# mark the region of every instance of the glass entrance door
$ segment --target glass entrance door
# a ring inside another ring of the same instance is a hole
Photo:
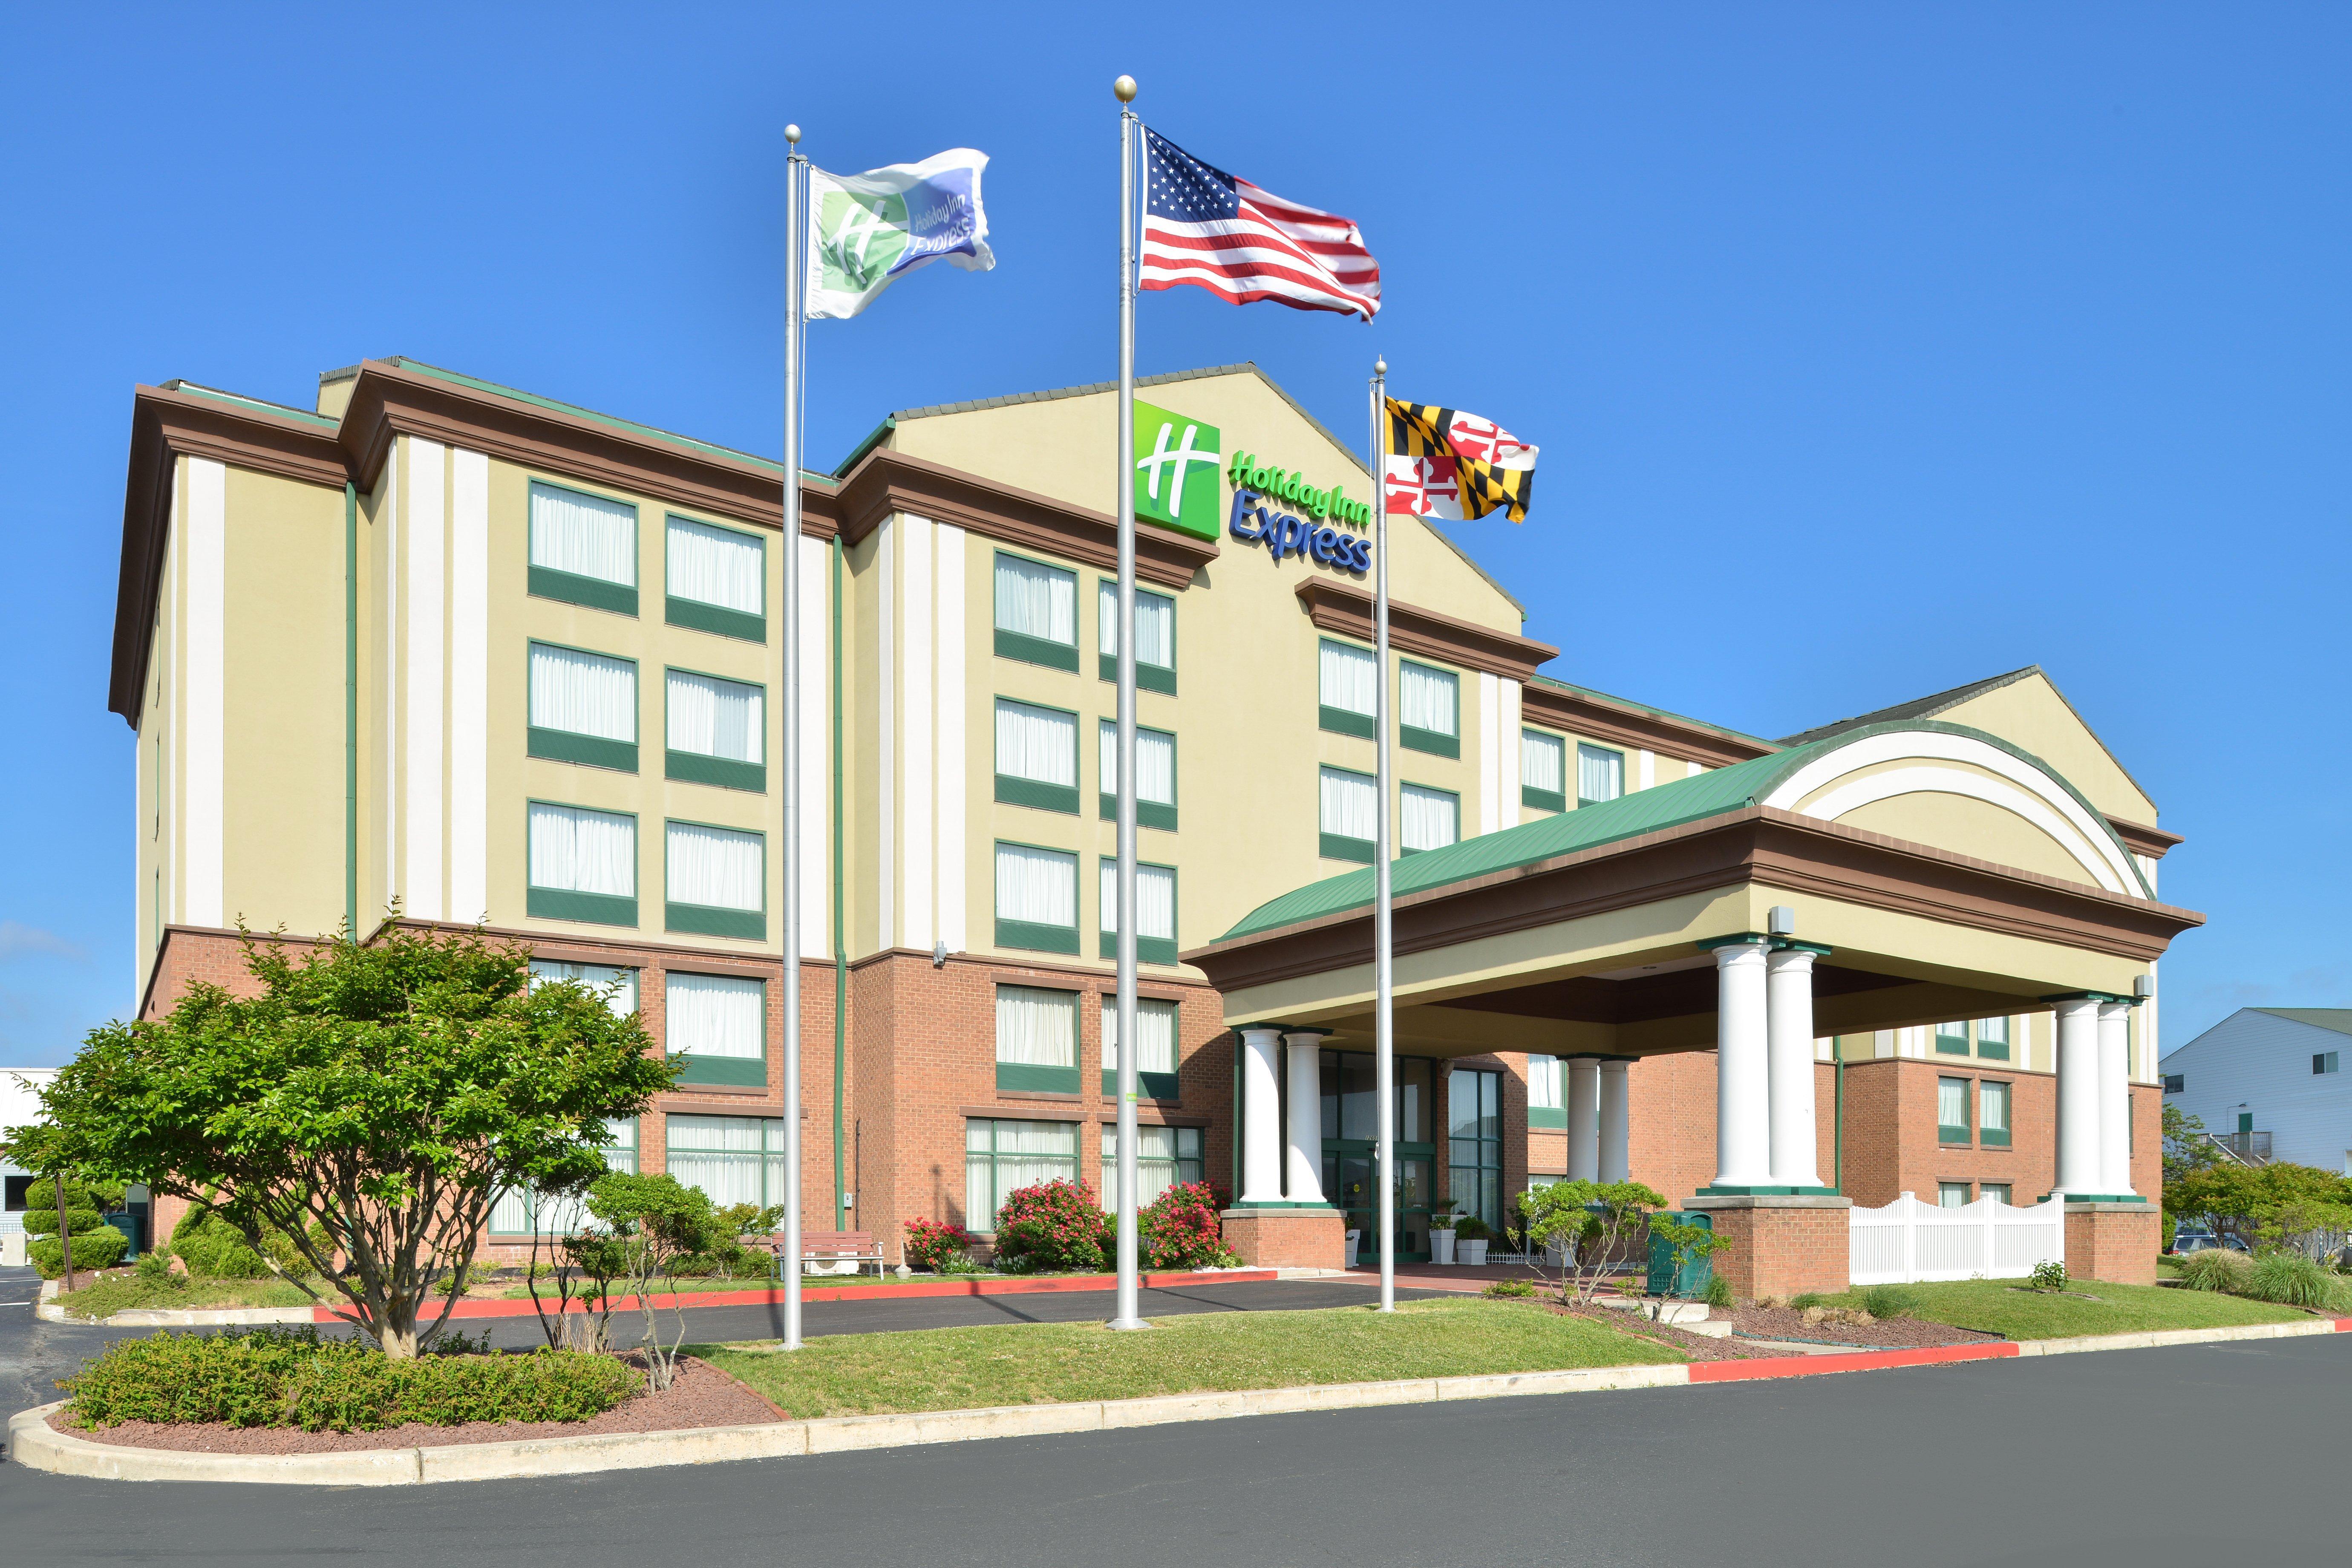
[[[1376,1068],[1371,1053],[1325,1050],[1321,1061],[1324,1187],[1327,1198],[1342,1211],[1347,1228],[1361,1231],[1358,1263],[1374,1263],[1378,1256]],[[1430,1124],[1433,1065],[1427,1058],[1395,1058],[1396,1252],[1399,1261],[1425,1261],[1429,1257],[1428,1224],[1433,1195],[1434,1147]]]

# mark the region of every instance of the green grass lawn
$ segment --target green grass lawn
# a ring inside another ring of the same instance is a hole
[[[1895,1286],[1917,1302],[1910,1315],[1922,1320],[2024,1340],[2308,1321],[2311,1315],[2295,1309],[2208,1292],[2073,1279],[2067,1294],[2041,1293],[2014,1288],[2019,1282],[2001,1279]],[[1860,1306],[1861,1292],[1822,1298],[1822,1305]]]
[[[78,1291],[61,1294],[58,1301],[68,1316],[99,1321],[123,1310],[309,1306],[313,1300],[298,1287],[280,1279],[254,1280],[208,1279],[173,1275],[165,1282],[129,1276],[106,1278]]]
[[[1680,1363],[1677,1351],[1590,1320],[1556,1315],[1531,1302],[1469,1300],[1406,1301],[1385,1316],[1370,1309],[1191,1314],[1159,1319],[1149,1331],[1116,1334],[1099,1324],[1025,1324],[815,1338],[793,1355],[734,1347],[697,1347],[697,1352],[757,1389],[795,1417],[910,1412],[1508,1372]]]

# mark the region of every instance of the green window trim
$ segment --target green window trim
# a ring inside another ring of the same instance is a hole
[[[2000,1103],[2002,1127],[1979,1126],[1978,1135],[1979,1143],[1986,1147],[2006,1148],[2011,1146],[2011,1127],[2014,1097],[2008,1083],[1996,1080],[1979,1080],[1978,1093],[1980,1098],[1990,1091],[1997,1091]],[[1981,1124],[1983,1119],[1980,1105],[1976,1112]]]
[[[1139,660],[1136,667],[1136,681],[1139,689],[1154,691],[1173,696],[1177,694],[1176,672],[1169,668],[1146,664]],[[1118,672],[1118,660],[1116,655],[1098,655],[1100,680],[1116,683]]]
[[[1361,714],[1349,710],[1318,703],[1318,727],[1323,731],[1370,740],[1378,739],[1377,719],[1373,716]]]
[[[1399,727],[1399,742],[1405,748],[1447,758],[1458,759],[1460,755],[1459,737],[1405,724],[1401,721]]]
[[[764,910],[751,910],[665,900],[665,929],[673,931],[764,942],[767,932]]]
[[[527,754],[532,758],[592,766],[631,773],[639,772],[637,742],[623,742],[533,725],[527,730]]]
[[[1081,812],[1081,793],[1077,787],[1055,784],[999,773],[995,776],[994,799],[999,803],[1076,816]]]
[[[994,944],[1001,948],[1043,952],[1075,956],[1080,952],[1078,928],[1011,920],[999,917],[994,921]]]
[[[1174,940],[1138,936],[1138,962],[1171,966],[1178,963],[1178,942]],[[1117,955],[1117,933],[1109,931],[1099,932],[1099,956],[1104,959],[1115,959]]]
[[[766,765],[671,749],[666,751],[665,777],[674,781],[692,783],[757,794],[765,792]]]
[[[1547,791],[1522,784],[1520,792],[1520,799],[1522,806],[1554,813],[1565,812],[1568,808],[1568,800],[1564,792]]]
[[[528,568],[527,591],[530,595],[634,617],[639,614],[639,593],[638,588],[531,563]]]
[[[764,1088],[767,1082],[767,1065],[764,1058],[699,1057],[688,1053],[671,1056],[669,1059],[683,1064],[677,1082],[687,1085]]]
[[[1938,1025],[1935,1037],[1934,1047],[1937,1054],[1966,1056],[1969,1054],[1969,1026],[1965,1022],[1953,1026]],[[1950,1032],[1955,1027],[1958,1033]]]
[[[1556,1130],[1564,1131],[1567,1127],[1567,1110],[1563,1107],[1530,1107],[1528,1113],[1528,1125],[1533,1130]]]
[[[1169,804],[1139,799],[1137,803],[1137,819],[1139,826],[1172,832],[1178,830],[1178,807]],[[1115,821],[1117,817],[1118,797],[1112,794],[1106,793],[1099,795],[1099,820]]]
[[[1984,1029],[1985,1019],[1976,1024],[1977,1054],[1985,1059],[2005,1061],[2011,1059],[2011,1042],[2007,1035],[2008,1019],[1998,1020],[2003,1026],[2002,1037],[1996,1039],[1987,1037]]]
[[[995,1066],[995,1083],[999,1092],[1043,1094],[1066,1094],[1075,1098],[1081,1092],[1081,1071],[1076,1066],[1059,1067],[999,1062]]]
[[[994,652],[996,656],[1075,673],[1079,669],[1078,650],[1074,645],[1064,645],[997,627],[994,632]]]
[[[1369,865],[1374,863],[1376,857],[1376,845],[1374,841],[1323,832],[1318,835],[1318,852],[1321,858]]]
[[[1140,1098],[1152,1100],[1180,1101],[1179,1075],[1172,1073],[1146,1072],[1138,1070],[1138,1090]],[[1102,1094],[1116,1097],[1118,1074],[1116,1068],[1105,1068],[1102,1073]]]
[[[665,595],[665,622],[669,625],[760,644],[767,642],[767,617],[671,595]]]
[[[1974,1129],[1971,1124],[1976,1114],[1973,1100],[1976,1091],[1976,1079],[1939,1078],[1937,1081],[1938,1096],[1938,1143],[1944,1145],[1967,1145],[1974,1142]],[[1963,1123],[1948,1123],[1941,1121],[1941,1100],[1944,1085],[1955,1083],[1963,1086],[1960,1097],[1964,1119]]]
[[[633,896],[608,895],[531,887],[527,889],[527,913],[530,918],[628,927],[638,926],[638,900]]]

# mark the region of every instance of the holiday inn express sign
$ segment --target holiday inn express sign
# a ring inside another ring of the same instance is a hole
[[[1302,552],[1316,563],[1360,576],[1371,568],[1371,542],[1360,532],[1370,522],[1370,503],[1345,497],[1340,487],[1316,488],[1297,472],[1267,465],[1252,454],[1238,453],[1225,465],[1219,429],[1139,400],[1134,404],[1134,507],[1137,517],[1213,542],[1220,530],[1217,470],[1223,466],[1234,494],[1223,524],[1236,540],[1265,542],[1273,562]]]

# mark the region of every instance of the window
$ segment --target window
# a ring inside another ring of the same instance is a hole
[[[1966,1182],[1938,1182],[1937,1200],[1939,1206],[1946,1208],[1959,1208],[1968,1205],[1970,1201],[1970,1184]]]
[[[1136,679],[1139,689],[1176,694],[1174,599],[1138,588],[1134,598],[1137,630]],[[1118,659],[1117,590],[1115,582],[1098,579],[1098,656],[1100,679],[1116,682]]]
[[[530,487],[528,592],[532,595],[633,616],[637,614],[637,511],[632,504],[533,480]]]
[[[2008,1061],[2011,1055],[2010,1034],[2010,1019],[2005,1016],[1978,1020],[1976,1026],[1977,1047],[1979,1056],[1990,1059]]]
[[[1969,1105],[1969,1079],[1958,1078],[1939,1078],[1937,1081],[1938,1142],[1966,1144],[1971,1141]]]
[[[1138,1126],[1138,1160],[1137,1203],[1139,1209],[1154,1201],[1174,1185],[1202,1181],[1202,1130],[1194,1127]],[[1107,1126],[1101,1129],[1099,1199],[1106,1211],[1115,1212],[1117,1202],[1118,1146],[1116,1127]]]
[[[539,642],[529,643],[528,715],[528,755],[543,759],[592,765],[634,773],[637,768],[636,664],[633,661]]]
[[[1530,1129],[1566,1129],[1565,1060],[1555,1056],[1531,1055],[1528,1057],[1528,1123]]]
[[[2003,1205],[2011,1205],[2013,1188],[2011,1184],[1980,1184],[1979,1193],[1980,1198],[1993,1199]]]
[[[685,1185],[698,1187],[719,1207],[744,1203],[768,1207],[785,1202],[787,1167],[784,1153],[783,1124],[781,1119],[671,1114],[667,1117],[667,1172]]]
[[[2009,1147],[2011,1142],[2011,1086],[2008,1082],[1983,1080],[1979,1083],[1979,1140],[1985,1147]]]
[[[1002,984],[996,987],[995,1060],[997,1087],[1001,1090],[1076,1094],[1079,1092],[1077,994],[1069,992]]]
[[[1176,908],[1176,874],[1173,868],[1138,862],[1136,884],[1138,957],[1140,962],[1166,964],[1177,963]],[[1105,858],[1099,861],[1100,957],[1117,956],[1117,859]]]
[[[1138,727],[1136,733],[1137,773],[1137,818],[1139,826],[1174,831],[1178,826],[1175,777],[1175,737],[1171,732]],[[1116,820],[1118,790],[1117,725],[1113,720],[1101,720],[1098,725],[1099,816],[1105,820]]]
[[[999,656],[1075,672],[1078,668],[1076,607],[1076,573],[1001,552],[994,558],[994,652]]]
[[[1369,739],[1377,738],[1378,669],[1374,655],[1370,651],[1324,638],[1319,644],[1319,727],[1323,730]]]
[[[527,808],[528,870],[527,911],[531,917],[629,926],[637,924],[635,889],[636,820],[633,816],[531,801]]]
[[[1968,1055],[1969,1050],[1968,1024],[1964,1022],[1938,1024],[1936,1028],[1935,1049],[1938,1054]]]
[[[666,776],[672,779],[755,792],[765,791],[764,689],[761,686],[672,668],[666,674]]]
[[[667,930],[758,941],[765,939],[764,896],[764,837],[760,833],[673,820],[667,824],[667,889],[665,922]]]
[[[2312,1069],[2315,1075],[2330,1074],[2338,1072],[2339,1053],[2335,1051],[2314,1054]]]
[[[1531,730],[1521,731],[1521,800],[1524,806],[1549,812],[1559,812],[1567,809],[1565,741],[1560,737]]]
[[[1590,805],[1619,798],[1623,793],[1624,753],[1614,750],[1581,743],[1578,746],[1578,805]]]
[[[1005,804],[1074,814],[1079,810],[1076,752],[1077,715],[1065,710],[1000,698],[995,702],[995,800]]]
[[[1399,742],[1408,748],[1448,757],[1460,756],[1457,676],[1404,659],[1399,666]]]
[[[673,514],[667,519],[667,589],[666,619],[668,624],[755,642],[765,642],[764,599],[765,565],[764,541],[757,535],[688,520]]]
[[[1138,998],[1138,1060],[1139,1093],[1145,1098],[1173,1100],[1180,1096],[1177,1074],[1177,1027],[1180,1009],[1175,1002]],[[1106,995],[1101,998],[1101,1025],[1103,1093],[1116,1096],[1118,1068],[1118,1020],[1115,996]]]
[[[2168,1095],[2185,1092],[2185,1074],[2167,1074],[2163,1079],[2163,1092]]]
[[[995,847],[995,945],[1071,954],[1078,953],[1076,900],[1077,855],[1072,853],[999,841]]]
[[[764,1087],[767,1081],[765,985],[761,979],[671,972],[665,976],[666,1049],[668,1057],[685,1059],[681,1083]]]
[[[502,1191],[493,1202],[488,1227],[490,1234],[505,1236],[572,1235],[586,1227],[588,1220],[581,1196],[549,1197],[526,1187]],[[605,1126],[611,1141],[603,1152],[607,1169],[635,1174],[637,1169],[637,1122],[633,1119],[606,1120]]]
[[[1325,858],[1371,864],[1375,854],[1377,796],[1376,780],[1370,775],[1328,766],[1319,769],[1319,854]]]
[[[637,972],[634,969],[533,958],[530,965],[534,986],[540,982],[572,981],[603,995],[614,1016],[625,1017],[639,1010]]]
[[[1005,1197],[1016,1190],[1056,1180],[1076,1182],[1078,1124],[1073,1122],[974,1119],[967,1121],[965,1226],[983,1234],[992,1232]]]
[[[1459,798],[1456,793],[1407,784],[1401,787],[1399,838],[1401,852],[1405,855],[1447,847],[1459,840]]]
[[[1448,1086],[1448,1194],[1461,1212],[1475,1215],[1499,1232],[1501,1226],[1501,1125],[1499,1103],[1500,1073],[1457,1068],[1450,1073]]]

